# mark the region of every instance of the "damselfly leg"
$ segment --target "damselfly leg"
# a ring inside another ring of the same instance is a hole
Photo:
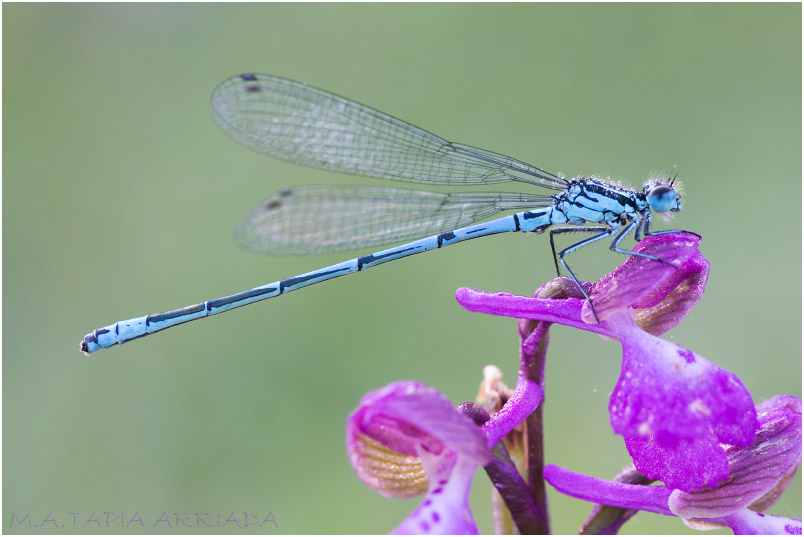
[[[673,263],[645,253],[620,248],[619,243],[635,228],[635,241],[640,241],[640,230],[644,232],[645,236],[675,232],[682,232],[682,230],[664,231],[653,233],[649,231],[650,213],[642,215],[641,220],[632,220],[620,230],[616,227],[572,227],[551,229],[549,235],[557,276],[561,275],[559,261],[586,299],[589,304],[596,322],[600,322],[591,299],[565,260],[566,255],[582,247],[618,233],[608,248],[615,252],[627,255],[632,255],[663,263],[675,267]],[[556,253],[554,236],[563,233],[597,233],[593,236],[573,244]]]
[[[635,239],[638,240],[638,233],[640,228],[637,221],[631,221],[615,238],[610,245],[610,250],[619,253],[627,255],[633,255],[660,262],[675,267],[673,263],[669,262],[657,257],[647,254],[630,250],[621,249],[618,245],[625,236],[630,233],[630,231],[636,227],[637,231],[635,234]]]
[[[681,229],[675,229],[652,232],[650,231],[651,215],[651,211],[647,210],[642,213],[642,224],[637,229],[635,233],[635,241],[638,242],[641,240],[640,230],[645,237],[653,235],[658,235],[672,233],[690,233],[698,235],[692,232]]]
[[[590,226],[588,227],[558,228],[550,230],[550,242],[556,268],[557,276],[561,275],[560,270],[558,265],[559,261],[584,296],[591,308],[596,321],[600,322],[591,299],[583,287],[578,279],[569,267],[564,258],[569,253],[589,244],[596,242],[612,235],[617,231],[617,228],[609,227],[603,228]],[[554,240],[554,235],[562,233],[597,233],[596,235],[580,241],[565,248],[556,254]]]

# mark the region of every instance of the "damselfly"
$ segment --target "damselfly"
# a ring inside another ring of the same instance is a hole
[[[255,151],[301,165],[364,176],[432,185],[479,185],[514,182],[560,191],[553,195],[486,192],[438,193],[407,189],[354,186],[303,186],[280,191],[255,208],[236,228],[235,239],[246,248],[261,254],[317,254],[414,241],[236,294],[169,311],[118,322],[85,335],[80,350],[88,354],[181,324],[287,293],[294,290],[400,258],[474,238],[512,231],[541,233],[553,225],[566,225],[549,231],[557,272],[560,264],[590,300],[564,259],[567,254],[583,246],[612,236],[611,251],[662,260],[618,247],[628,233],[650,235],[651,210],[660,213],[680,211],[682,206],[672,178],[648,180],[642,190],[630,190],[592,177],[563,177],[503,155],[447,141],[424,130],[346,98],[290,80],[268,75],[245,74],[227,79],[214,90],[211,103],[217,124],[235,141]],[[594,234],[556,253],[552,236],[566,231]],[[497,212],[519,209],[527,210],[476,225]]]

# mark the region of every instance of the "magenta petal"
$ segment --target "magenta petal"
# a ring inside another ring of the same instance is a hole
[[[432,476],[428,474],[422,457],[434,457],[429,466],[430,470],[448,474],[458,457],[477,466],[489,462],[492,457],[484,435],[474,422],[454,408],[447,398],[434,389],[413,381],[399,381],[366,395],[348,420],[346,445],[350,461],[359,478],[369,487],[383,495],[400,498],[419,496],[432,487]]]
[[[491,460],[491,455],[486,445],[485,438],[478,427],[467,417],[457,411],[446,397],[436,390],[412,381],[398,381],[364,396],[358,408],[349,418],[349,429],[358,431],[369,436],[395,452],[416,456],[418,445],[423,445],[431,452],[438,453],[445,448],[456,449],[482,465]]]
[[[692,255],[681,263],[679,267],[655,286],[651,292],[644,295],[632,305],[638,308],[649,308],[657,305],[684,282],[694,276],[694,285],[688,291],[693,298],[691,306],[697,304],[704,292],[709,273],[709,263],[697,249]]]
[[[569,298],[557,300],[533,298],[505,293],[490,293],[467,288],[459,288],[456,292],[456,300],[467,310],[480,313],[524,319],[539,320],[556,323],[608,336],[614,336],[605,322],[597,324],[588,324],[581,319],[581,313],[585,300],[574,298]]]
[[[637,469],[649,477],[662,480],[669,486],[687,491],[706,486],[714,486],[729,474],[720,443],[743,445],[750,443],[757,426],[756,413],[750,395],[736,375],[720,368],[689,350],[639,330],[624,313],[609,320],[623,346],[623,361],[620,378],[611,397],[609,406],[611,423],[615,432],[629,438],[629,447]]]
[[[686,518],[713,518],[727,515],[737,510],[751,505],[774,489],[780,481],[788,475],[791,468],[797,468],[802,454],[802,422],[801,413],[782,408],[760,415],[760,428],[757,432],[753,443],[747,447],[730,446],[727,452],[729,467],[729,476],[727,481],[715,489],[706,489],[690,492],[674,491],[669,502],[670,509],[677,515]]]
[[[729,469],[726,455],[713,435],[709,433],[698,439],[678,439],[670,446],[666,447],[658,444],[654,437],[644,437],[634,436],[625,438],[626,447],[637,469],[651,479],[659,479],[669,487],[689,491],[707,486],[714,487],[722,480],[728,477]]]
[[[683,264],[677,271],[672,274],[659,286],[640,300],[635,306],[637,310],[633,320],[641,329],[654,335],[660,335],[668,332],[677,326],[690,312],[700,300],[704,292],[709,273],[709,263],[699,252]],[[665,297],[654,304],[661,296]]]
[[[777,395],[760,402],[756,406],[757,415],[765,414],[778,409],[786,409],[795,412],[802,413],[802,401],[793,395],[783,394]]]
[[[635,251],[658,257],[667,263],[636,256],[629,256],[623,264],[597,282],[588,289],[600,323],[595,319],[589,302],[577,297],[557,299],[521,297],[504,293],[491,294],[464,288],[456,291],[456,298],[461,305],[471,311],[496,315],[553,322],[605,335],[611,335],[604,321],[619,312],[628,310],[634,313],[636,323],[645,330],[656,335],[667,332],[680,323],[702,296],[709,273],[709,265],[698,250],[700,237],[690,233],[672,233],[647,237],[636,246]]]
[[[487,439],[487,444],[491,448],[525,419],[536,409],[543,399],[543,393],[541,389],[535,382],[527,380],[521,380],[517,385],[511,397],[499,411],[487,422],[483,425],[482,429]]]
[[[698,249],[701,240],[699,236],[689,233],[673,233],[669,234],[653,235],[640,242],[635,250],[647,253],[663,259],[668,259],[678,266],[666,276],[656,281],[656,284],[650,292],[640,296],[638,301],[632,303],[635,308],[646,308],[655,306],[663,300],[684,280],[694,273],[704,272],[703,285],[709,272],[709,265]],[[645,261],[651,264],[650,260],[641,259]],[[699,297],[704,290],[700,289]]]
[[[774,396],[757,404],[756,409],[761,423],[764,423],[768,414],[782,410],[792,412],[800,416],[802,413],[802,401],[795,396],[783,394]],[[749,508],[755,511],[764,511],[777,502],[786,490],[797,473],[801,462],[801,453],[799,452],[798,458],[790,466],[786,475],[780,479],[776,486],[764,496],[752,504]],[[799,448],[801,447],[801,443],[799,439]]]
[[[430,487],[425,497],[413,512],[390,533],[397,534],[477,534],[478,530],[468,503],[471,483],[477,464],[460,455],[449,465],[445,465],[436,457],[423,453],[422,464],[430,479]]]
[[[728,516],[720,518],[719,521],[731,528],[735,535],[802,535],[802,522],[801,520],[754,512],[748,509],[743,509]]]
[[[366,395],[349,419],[347,429],[347,446],[352,464],[361,480],[376,491],[391,497],[409,497],[420,491],[422,472],[426,477],[426,494],[423,501],[393,532],[407,534],[478,533],[468,502],[471,481],[478,465],[486,464],[493,459],[481,429],[469,418],[454,408],[447,398],[436,390],[413,381],[399,381]]]
[[[673,515],[667,507],[667,503],[670,491],[664,487],[625,484],[608,481],[577,473],[555,465],[547,464],[544,470],[544,476],[548,483],[562,493],[576,498],[595,503],[628,509],[635,509],[667,515]]]
[[[674,437],[690,439],[698,438],[712,428],[719,442],[746,446],[751,441],[757,426],[756,413],[750,395],[738,377],[685,348],[641,331],[626,319],[614,324],[623,348],[623,363],[620,377],[610,401],[611,420],[615,431],[625,436],[649,435],[664,431],[668,438],[658,440],[666,445]]]
[[[700,237],[686,232],[648,236],[638,244],[634,251],[647,254],[674,264],[675,266],[638,256],[630,256],[616,269],[602,278],[596,283],[590,296],[594,305],[599,319],[603,320],[630,306],[644,307],[656,305],[675,289],[689,269],[684,267],[689,259],[699,254],[698,249]]]
[[[593,503],[633,510],[641,510],[671,516],[677,516],[668,507],[671,499],[678,491],[671,493],[669,488],[658,486],[632,485],[607,481],[576,473],[554,465],[547,465],[544,470],[544,478],[557,490],[567,495]],[[724,516],[701,519],[730,527],[736,535],[760,535],[764,534],[787,535],[801,535],[802,524],[800,520],[757,513],[745,508],[737,508]],[[712,530],[714,526],[699,528]]]

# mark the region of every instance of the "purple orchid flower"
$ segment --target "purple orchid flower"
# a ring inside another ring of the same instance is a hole
[[[782,394],[756,406],[759,419],[759,428],[751,444],[743,447],[732,445],[724,446],[729,468],[728,478],[714,488],[687,492],[668,486],[648,486],[606,481],[575,473],[555,465],[546,466],[544,476],[551,485],[564,494],[600,504],[632,510],[642,510],[670,516],[682,517],[687,525],[696,529],[731,528],[735,534],[773,534],[802,535],[802,520],[758,513],[775,503],[790,483],[801,462],[802,444],[802,424],[801,401],[792,396]]]
[[[480,426],[472,419],[455,408],[446,397],[434,389],[413,381],[397,381],[366,395],[349,418],[347,425],[347,450],[353,467],[362,481],[373,490],[390,497],[407,498],[425,494],[424,501],[392,532],[402,534],[477,534],[478,530],[468,503],[469,490],[474,473],[478,466],[494,464],[491,448],[537,407],[542,399],[542,391],[534,382],[524,381],[518,384],[512,397],[502,409]]]
[[[635,256],[629,257],[620,267],[594,284],[584,284],[601,322],[596,323],[591,308],[571,281],[560,278],[543,286],[536,296],[562,295],[563,299],[532,298],[501,293],[494,294],[463,288],[456,292],[457,302],[470,311],[563,324],[619,340],[623,349],[621,374],[610,400],[609,409],[612,429],[623,437],[637,469],[651,479],[659,479],[671,488],[689,492],[706,487],[714,487],[729,476],[728,456],[722,444],[745,446],[752,442],[757,426],[756,412],[750,395],[738,377],[682,347],[656,337],[676,326],[701,298],[710,266],[697,249],[701,238],[688,232],[648,236],[634,249],[667,261],[670,265]]]
[[[456,410],[443,394],[413,381],[399,381],[366,395],[347,422],[347,449],[358,476],[372,489],[391,497],[425,496],[416,509],[395,529],[393,533],[478,533],[467,499],[476,467],[483,466],[495,486],[495,527],[526,533],[549,533],[545,479],[563,493],[600,503],[587,523],[587,529],[612,534],[639,509],[680,517],[693,528],[729,527],[738,533],[801,533],[801,521],[756,513],[773,504],[791,482],[801,460],[801,402],[791,396],[780,396],[755,407],[740,379],[692,352],[656,337],[674,328],[698,302],[704,290],[710,266],[698,251],[700,236],[678,233],[647,237],[635,250],[663,259],[667,264],[635,256],[595,284],[582,284],[595,306],[595,312],[572,281],[561,277],[542,286],[534,298],[459,289],[455,297],[468,310],[520,318],[520,373],[513,393],[503,385],[500,371],[489,367],[481,393],[486,408],[466,403]],[[548,330],[553,321],[620,341],[623,351],[621,374],[609,403],[611,426],[623,438],[634,463],[611,483],[543,463],[541,410]],[[645,486],[658,478],[665,486]]]

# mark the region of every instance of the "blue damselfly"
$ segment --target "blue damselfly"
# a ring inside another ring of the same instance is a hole
[[[683,208],[672,177],[650,179],[641,190],[630,190],[593,177],[566,178],[503,155],[447,141],[420,128],[340,96],[295,81],[268,75],[243,74],[224,81],[212,93],[212,106],[215,119],[224,132],[240,144],[258,152],[298,164],[338,172],[428,185],[469,186],[513,182],[559,191],[553,195],[517,193],[479,192],[443,193],[384,187],[350,186],[302,186],[280,191],[255,208],[236,228],[235,239],[246,248],[262,254],[317,254],[414,241],[239,293],[174,310],[118,322],[85,335],[80,347],[85,355],[180,324],[288,293],[294,290],[400,258],[479,237],[514,231],[542,233],[553,225],[565,225],[551,230],[551,244],[557,272],[560,264],[589,299],[565,260],[566,255],[582,246],[613,236],[611,251],[662,260],[618,247],[623,237],[634,231],[636,240],[650,233],[651,210],[663,214]],[[556,253],[553,241],[554,233],[583,232],[594,234]],[[500,211],[528,209],[480,224],[476,224]]]

